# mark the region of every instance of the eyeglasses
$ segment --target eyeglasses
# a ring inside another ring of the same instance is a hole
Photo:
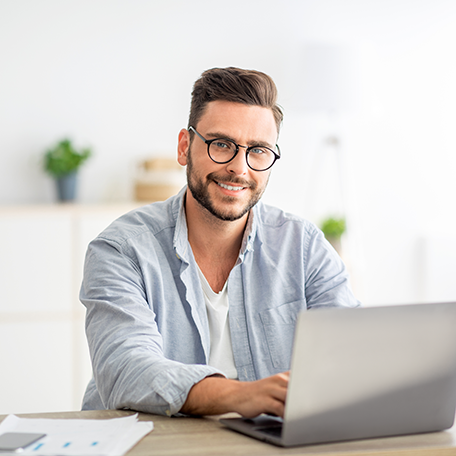
[[[212,161],[219,164],[225,164],[233,160],[238,153],[241,147],[246,149],[246,161],[248,166],[255,171],[265,171],[273,166],[276,160],[281,158],[279,146],[276,145],[277,152],[265,146],[253,146],[249,147],[240,145],[229,139],[223,138],[219,138],[208,140],[201,135],[194,127],[189,126],[189,130],[193,131],[197,136],[207,144],[207,152]]]

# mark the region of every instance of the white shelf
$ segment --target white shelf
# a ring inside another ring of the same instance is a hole
[[[35,412],[48,412],[62,410],[79,410],[86,385],[92,375],[88,350],[84,332],[84,320],[85,310],[78,298],[81,281],[84,258],[88,243],[115,219],[124,213],[143,204],[97,205],[64,204],[23,206],[0,206],[0,357],[2,361],[0,414]]]

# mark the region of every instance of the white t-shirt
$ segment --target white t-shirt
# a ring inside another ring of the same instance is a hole
[[[210,333],[211,346],[209,360],[208,364],[220,370],[230,379],[237,379],[238,376],[232,349],[228,315],[229,307],[227,287],[227,281],[221,292],[217,293],[213,291],[204,275],[198,267],[198,271],[204,295],[208,318]]]

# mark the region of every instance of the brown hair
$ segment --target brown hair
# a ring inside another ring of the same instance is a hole
[[[226,68],[215,68],[205,71],[193,86],[191,106],[188,127],[192,126],[196,127],[209,102],[219,100],[241,103],[248,105],[265,107],[272,109],[278,133],[283,119],[283,114],[281,109],[277,104],[277,89],[274,82],[270,76],[258,71],[241,69],[233,67]]]

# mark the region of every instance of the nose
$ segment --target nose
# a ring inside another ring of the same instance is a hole
[[[245,149],[248,147],[243,146],[239,146],[239,150],[234,159],[227,163],[227,171],[232,174],[239,175],[243,175],[247,174],[249,168],[247,164],[246,155]]]

